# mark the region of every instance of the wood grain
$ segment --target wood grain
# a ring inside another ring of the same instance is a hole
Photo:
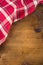
[[[0,46],[0,65],[43,65],[43,24],[42,26],[43,22],[43,6],[41,5],[40,7],[38,6],[36,11],[32,14],[17,22],[12,25],[11,29],[6,41],[4,42],[5,43]],[[35,30],[37,28],[41,28],[41,32],[35,32],[34,28]]]

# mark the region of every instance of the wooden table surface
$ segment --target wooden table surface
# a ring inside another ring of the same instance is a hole
[[[41,5],[42,6],[38,6],[35,12],[21,20],[17,22],[13,23],[13,25],[12,26],[9,34],[6,41],[5,41],[3,45],[0,46],[0,65],[43,65],[43,6]],[[41,32],[35,32],[34,28],[35,29],[40,27],[41,28]]]

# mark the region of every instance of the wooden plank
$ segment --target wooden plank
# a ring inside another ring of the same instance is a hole
[[[43,7],[41,4],[41,6],[37,8],[36,12],[35,12],[32,14],[28,16],[22,20],[17,22],[12,25],[9,35],[6,41],[7,42],[3,42],[5,43],[1,46],[0,47],[0,65],[43,65],[43,27],[42,29],[43,25],[42,26],[43,22],[43,17],[42,19],[43,15]],[[38,33],[33,30],[37,28],[38,28],[41,27],[41,32],[38,32]],[[40,23],[41,21],[41,25],[40,27]]]

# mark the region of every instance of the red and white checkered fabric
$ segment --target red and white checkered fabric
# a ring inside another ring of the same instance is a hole
[[[35,10],[37,5],[40,3],[42,3],[43,5],[43,0],[0,0],[0,45],[5,41],[7,37],[10,30],[10,28],[12,24],[13,23],[19,20],[32,13],[33,11],[34,13],[34,9]]]

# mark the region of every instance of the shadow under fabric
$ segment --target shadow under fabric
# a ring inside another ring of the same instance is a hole
[[[7,37],[11,27],[12,23],[13,23],[24,18],[28,15],[35,11],[38,4],[43,4],[43,0],[0,0],[0,45],[5,41]]]

